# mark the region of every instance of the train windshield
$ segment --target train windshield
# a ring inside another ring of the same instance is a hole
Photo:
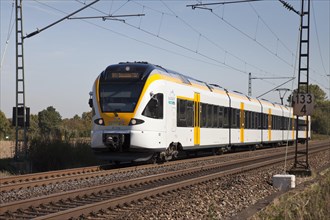
[[[125,64],[112,65],[106,68],[106,70],[102,72],[100,79],[99,89],[100,105],[102,112],[133,112],[137,103],[143,88],[146,80],[152,69],[150,65],[144,64],[127,64],[123,63]]]
[[[141,81],[136,82],[116,82],[100,83],[100,101],[102,112],[133,112],[137,103],[144,84],[145,83]]]

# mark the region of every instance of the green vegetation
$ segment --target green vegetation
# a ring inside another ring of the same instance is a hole
[[[261,211],[251,218],[253,220],[265,219],[270,220],[280,220],[284,219],[289,220],[294,220],[298,219],[311,220],[317,219],[318,220],[325,220],[330,219],[330,170],[328,169],[326,173],[319,182],[311,185],[301,192],[294,191],[290,191],[282,196],[273,204],[269,206],[265,209]]]
[[[54,107],[50,106],[35,115],[30,115],[30,126],[28,129],[28,140],[31,142],[36,140],[39,141],[49,141],[54,140],[71,141],[75,139],[86,139],[90,138],[91,125],[92,117],[92,112],[84,112],[81,117],[77,115],[70,119],[62,119],[62,116],[60,114]],[[15,140],[15,127],[13,127],[11,123],[11,119],[7,119],[4,114],[4,113],[0,111],[0,140]]]
[[[5,114],[1,111],[0,112],[0,140],[4,140],[8,139],[14,135],[14,131],[11,126],[11,122],[6,118]]]

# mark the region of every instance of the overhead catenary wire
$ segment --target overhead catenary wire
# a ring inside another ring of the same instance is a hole
[[[205,58],[219,63],[223,65],[227,66],[232,69],[239,72],[246,74],[248,74],[247,72],[243,70],[230,65],[226,62],[227,54],[228,53],[225,49],[225,56],[224,61],[220,61],[216,59],[210,57],[205,54],[202,54],[197,51],[195,51],[191,50],[191,49],[179,44],[172,41],[163,37],[159,36],[159,32],[158,34],[155,34],[151,32],[141,28],[141,18],[138,26],[133,25],[126,22],[125,23],[125,24],[135,28],[144,32],[148,34],[163,40],[174,45],[182,48],[187,50],[191,52],[194,52],[200,55]],[[159,10],[156,10],[141,4],[134,1],[131,1],[131,2],[139,4],[144,8],[148,8],[153,10],[156,11],[162,15],[162,18],[166,13],[166,15],[170,15],[169,14]],[[162,1],[162,2],[174,15],[173,10],[172,10]],[[106,14],[106,13],[98,9],[91,7],[92,8],[102,13]],[[266,82],[275,85],[275,84],[266,80],[263,80]],[[280,57],[284,62],[286,62],[285,59],[284,59]],[[245,66],[247,62],[243,61],[243,62]],[[194,29],[196,32],[200,34],[200,32],[199,32]],[[77,0],[76,1],[81,3],[81,1]],[[177,19],[179,16],[175,15]],[[237,56],[233,56],[233,57],[237,58]],[[160,27],[157,29],[160,30]],[[239,60],[241,61],[240,57]],[[123,6],[119,7],[122,8],[122,7]],[[189,25],[190,27],[192,26],[190,25]],[[201,35],[201,36],[205,37],[202,35]],[[288,65],[290,65],[289,62]]]
[[[313,4],[314,5],[313,1],[311,1],[312,4],[311,5],[312,11],[315,30],[317,42],[320,58],[324,73],[324,77],[325,77],[327,78],[326,72],[327,73],[324,63],[321,49],[320,44],[318,31],[317,27],[317,23],[316,21],[314,8]]]
[[[131,27],[139,30],[147,34],[158,38],[166,42],[186,50],[197,54],[205,58],[223,65],[241,73],[247,74],[247,72],[246,71],[227,64],[225,61],[221,61],[217,59],[213,58],[194,50],[170,40],[161,36],[157,33],[153,33],[150,31],[141,28],[141,23],[137,26],[127,23],[129,22],[125,22],[123,23]],[[131,1],[138,4],[145,9],[145,8],[150,9],[155,11],[163,16],[166,15],[170,16],[174,16],[179,19],[179,16],[170,14],[159,10],[154,10],[154,9],[141,4],[134,1]],[[93,9],[101,13],[106,14],[106,13],[100,10],[93,7],[90,7]],[[200,32],[195,29],[193,30],[202,36],[203,36]],[[237,59],[241,60],[245,65],[248,62],[243,61],[239,58]],[[168,7],[167,8],[174,14],[172,10]],[[274,83],[266,81],[264,81],[272,84]],[[80,3],[82,2],[78,0],[77,0],[76,1]],[[189,26],[193,29],[192,25],[188,25]],[[187,22],[183,22],[186,24],[187,25]],[[166,4],[163,2],[162,0],[163,4]]]
[[[8,31],[5,44],[4,51],[2,55],[1,55],[0,72],[0,76],[1,74],[1,73],[3,65],[5,58],[6,53],[9,43],[10,38],[15,25],[15,22],[13,22],[14,8],[14,3],[12,3],[12,8],[11,12],[10,19],[8,27]]]
[[[122,37],[129,39],[148,46],[161,50],[162,50],[171,54],[177,55],[189,59],[204,63],[215,66],[224,68],[225,66],[210,62],[200,59],[183,54],[176,51],[170,50],[166,48],[161,47],[152,43],[141,40],[135,38],[122,33],[103,26],[97,24],[86,20],[79,20],[101,29],[105,30]],[[67,12],[65,12],[52,6],[45,4],[47,3],[36,1],[38,0],[34,0],[34,1],[59,12],[63,14],[67,14]]]
[[[282,61],[292,67],[292,65],[286,61],[287,60],[283,58],[278,55],[277,50],[275,53],[260,42],[256,40],[256,37],[254,38],[242,31],[238,28],[231,24],[228,20],[224,19],[224,10],[221,17],[215,14],[213,10],[209,10],[210,12],[214,14],[221,19],[230,26],[238,31],[244,35],[252,40],[253,40],[267,51],[274,55]],[[204,6],[219,5],[221,4],[225,5],[226,4],[238,3],[245,2],[251,2],[249,1],[237,1],[233,2],[227,2],[207,3],[201,3],[197,4],[193,5],[187,5],[188,7],[192,7],[193,9],[197,8],[200,9],[205,9]],[[283,1],[280,1],[285,7],[296,12],[297,13],[292,6]],[[311,80],[325,88],[327,87],[325,86],[312,77],[310,77]],[[266,23],[265,23],[267,27],[271,32],[273,34],[276,36],[277,36],[269,27]],[[195,7],[195,8],[192,6],[195,6],[198,5],[199,7]],[[255,13],[259,16],[257,17],[260,17],[259,14]],[[201,7],[199,6],[203,6],[204,7]],[[279,39],[278,36],[277,39]],[[315,72],[317,71],[312,71]]]
[[[205,53],[206,57],[204,56],[205,59],[211,60],[211,62],[205,62],[205,60],[203,59],[197,59],[204,62],[210,64],[221,67],[225,67],[230,68],[237,71],[242,73],[247,74],[247,70],[246,66],[251,66],[257,69],[262,73],[265,74],[263,73],[269,74],[269,72],[262,70],[254,65],[251,64],[238,57],[231,53],[226,50],[225,49],[226,60],[228,55],[228,54],[233,57],[241,61],[244,66],[244,68],[238,68],[235,66],[234,65],[234,69],[230,67],[232,65],[228,65],[228,62],[226,61],[221,61],[217,59],[209,59]],[[198,32],[198,44],[200,43],[202,39],[206,39],[208,38],[204,35],[200,34],[199,36],[200,32]],[[119,7],[122,8],[129,2],[138,3],[134,1],[125,1],[126,2]],[[133,28],[141,29],[141,26],[142,18],[140,18],[140,22],[138,26],[137,26]],[[171,14],[163,12],[164,11],[159,11],[159,13],[163,13],[165,15],[171,15]],[[180,57],[181,56],[188,57],[192,58],[191,56],[188,56],[181,53]],[[86,4],[86,1],[84,2],[76,0],[79,2],[83,4]],[[144,11],[144,8],[148,8],[144,5],[142,5]],[[165,49],[165,51],[169,52],[169,50],[164,48],[161,49]],[[120,10],[119,9],[115,9],[116,12]],[[195,53],[196,55],[196,52],[197,51],[193,50]],[[218,64],[213,63],[213,62],[217,62]],[[221,66],[224,64],[226,64],[225,66]],[[192,59],[196,60],[196,58],[194,58]],[[158,44],[157,47],[158,48],[159,48]],[[135,40],[137,39],[132,38]],[[177,50],[176,53],[174,54],[177,54]],[[123,33],[118,33],[121,34]],[[167,40],[169,39],[164,39]]]
[[[284,63],[293,68],[293,64],[291,64],[284,58],[280,56],[269,48],[253,37],[243,31],[242,30],[231,23],[226,19],[224,17],[217,14],[213,11],[210,11],[214,16],[221,20],[230,27],[242,34],[244,36],[251,40],[257,44],[271,54],[276,57]],[[318,84],[324,88],[326,88],[326,86],[325,86],[314,78],[310,77],[310,79],[314,82]]]
[[[224,61],[221,63],[226,64],[226,62],[228,54],[234,58],[238,60],[244,64],[244,73],[247,74],[248,74],[248,72],[246,66],[248,65],[254,68],[263,73],[265,73],[262,75],[267,75],[271,74],[272,75],[276,75],[270,73],[267,71],[263,70],[258,67],[254,65],[249,63],[236,55],[223,48],[206,36],[204,35],[194,27],[178,15],[162,0],[161,1],[170,12],[178,19],[197,34],[198,34],[198,44],[197,48],[199,48],[199,46],[201,38],[205,39],[206,40],[213,45],[224,52]],[[275,84],[269,81],[265,80],[262,81],[264,81],[270,84],[276,85]]]
[[[1,54],[0,69],[0,110],[2,106],[2,99],[1,95],[4,94],[1,92],[2,88],[2,79],[1,81],[2,76],[2,72],[5,59],[8,46],[9,46],[10,38],[15,25],[15,22],[13,22],[14,12],[15,3],[13,1],[12,6],[12,8],[10,18],[9,20],[8,31],[5,44],[4,50],[2,56]]]
[[[257,11],[253,4],[249,3],[250,6],[254,12],[258,17],[261,21],[275,38],[277,39],[277,43],[278,45],[278,41],[289,53],[291,53],[293,58],[297,58],[293,51],[290,49],[270,27],[267,23]],[[319,41],[317,32],[317,28],[315,16],[315,14],[313,11],[314,21],[314,27],[315,25],[316,34],[318,45],[319,45]],[[311,78],[313,81],[319,84],[320,84],[318,81],[312,78]],[[311,69],[314,73],[318,73],[317,72],[310,67],[310,71]],[[318,74],[324,77],[326,77],[326,75]],[[323,60],[321,56],[322,65],[323,64]],[[278,55],[276,50],[275,54],[277,54]],[[320,51],[320,47],[319,46],[319,51]],[[277,46],[276,48],[278,49]],[[313,7],[313,4],[312,5]],[[324,69],[325,71],[325,68]],[[325,72],[326,74],[326,71]]]
[[[225,53],[225,57],[224,60],[226,60],[227,54],[228,54],[236,59],[240,61],[246,65],[247,64],[252,67],[258,70],[259,71],[265,73],[262,75],[267,75],[272,74],[267,71],[263,70],[258,67],[254,65],[249,63],[241,58],[225,49],[215,42],[206,36],[204,35],[190,24],[175,13],[163,0],[160,1],[165,5],[168,10],[170,10],[173,15],[196,33],[201,37],[203,38],[216,47],[221,50]]]
[[[101,0],[96,0],[75,11],[60,19],[50,24],[45,27],[41,28],[43,29],[38,29],[35,31],[29,34],[28,34],[22,38],[29,38],[37,34],[38,34],[43,31],[67,19],[73,15],[87,8]]]
[[[235,58],[241,61],[244,65],[248,64],[253,67],[257,69],[259,69],[260,72],[264,72],[268,74],[267,71],[260,70],[259,68],[254,65],[252,65],[243,60],[224,49],[220,47],[219,46],[219,45],[210,40],[205,36],[203,35],[198,31],[182,19],[176,14],[166,5],[164,1],[161,1],[176,18],[182,21],[199,35],[198,38],[198,44],[200,43],[200,39],[202,36],[205,40],[206,39],[217,47],[221,49],[225,52],[225,57],[223,62],[220,62],[224,65],[228,65],[226,62],[227,55],[228,53]],[[135,1],[130,1],[137,4],[143,7],[143,11],[146,8],[150,9],[157,12],[161,14],[161,22],[162,24],[164,14],[165,15],[171,15],[160,10],[154,9],[150,7],[148,7],[140,3]],[[141,18],[138,26],[137,27],[133,25],[134,27],[143,31],[145,31],[145,33],[152,34],[152,32],[146,30],[141,29],[141,24],[142,18]],[[159,36],[160,29],[160,25],[157,34],[154,34],[155,37],[160,37],[160,39],[166,40],[169,44],[170,40]],[[105,14],[105,13],[98,9],[91,7],[93,9]],[[266,80],[263,80],[266,82],[275,85],[275,84]],[[243,73],[248,74],[247,71],[243,71]],[[198,54],[199,54],[198,50],[194,51]],[[81,1],[77,0],[76,1],[81,3]],[[126,21],[125,24],[129,25]],[[282,60],[284,60],[285,61],[286,60],[282,58]],[[178,46],[177,42],[176,45]],[[119,7],[122,8],[122,7],[123,6]],[[289,62],[288,65],[290,65]],[[245,1],[248,2],[250,1]]]

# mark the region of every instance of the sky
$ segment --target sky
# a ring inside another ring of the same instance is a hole
[[[186,6],[199,3],[228,2],[229,0],[214,1],[154,0],[143,1],[137,0],[101,0],[92,6],[72,16],[77,19],[67,19],[24,41],[25,92],[26,104],[33,115],[52,105],[66,119],[90,110],[88,105],[89,93],[96,78],[108,65],[129,61],[147,61],[209,83],[215,83],[230,90],[248,93],[248,74],[252,73],[252,96],[259,96],[289,80],[283,77],[297,77],[300,15],[288,10],[277,0],[267,0],[254,2],[206,6],[194,9]],[[310,27],[310,83],[319,85],[329,96],[330,52],[330,0],[311,0]],[[0,41],[1,68],[0,79],[0,108],[8,118],[12,118],[12,109],[15,104],[16,79],[15,60],[15,34],[13,0],[0,0],[0,24],[1,28]],[[91,0],[23,0],[23,31],[24,35],[40,30],[92,2]],[[261,97],[270,101],[280,103],[279,91],[272,91]],[[295,89],[298,82],[297,78],[278,88]],[[297,11],[301,10],[301,0],[286,0]],[[111,15],[113,19],[91,18],[86,17],[102,17]],[[120,15],[136,15],[123,17]]]

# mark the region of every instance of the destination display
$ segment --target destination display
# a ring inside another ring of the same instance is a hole
[[[112,78],[125,79],[138,79],[139,77],[139,73],[133,72],[113,72],[112,74],[111,72],[111,76]]]

